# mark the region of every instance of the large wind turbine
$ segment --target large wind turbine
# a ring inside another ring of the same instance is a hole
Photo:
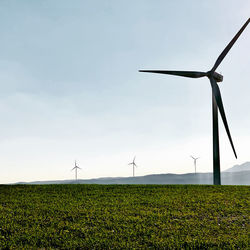
[[[75,165],[73,169],[70,171],[75,170],[75,178],[77,181],[77,170],[80,169],[81,169],[81,168],[77,166],[76,162],[75,160]]]
[[[135,161],[136,155],[133,160],[134,161],[128,164],[129,165],[133,165],[133,178],[135,175],[135,167],[139,167],[135,164]]]
[[[220,168],[219,142],[218,118],[218,108],[224,124],[227,134],[235,156],[237,158],[236,152],[233,143],[230,133],[224,109],[220,92],[217,82],[223,82],[223,76],[215,71],[229,51],[239,37],[250,21],[250,17],[246,22],[230,42],[222,52],[217,59],[212,69],[207,72],[187,71],[158,70],[139,70],[139,72],[157,73],[164,74],[174,75],[179,76],[193,78],[208,77],[212,88],[212,102],[213,124],[213,181],[215,185],[221,185]]]
[[[195,173],[196,175],[196,163],[197,159],[200,159],[198,158],[200,157],[196,158],[190,155],[190,156],[194,161]]]

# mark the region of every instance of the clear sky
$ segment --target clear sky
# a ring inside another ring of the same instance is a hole
[[[127,1],[112,0],[106,1],[88,0],[84,1],[48,0],[32,1],[2,0],[0,4],[0,82],[1,86],[0,97],[0,166],[1,170],[0,183],[23,181],[70,179],[74,178],[73,168],[75,159],[82,169],[79,173],[79,179],[110,176],[132,176],[132,167],[127,165],[137,155],[137,164],[136,175],[164,173],[184,173],[194,171],[193,162],[189,155],[200,157],[197,163],[197,170],[201,172],[212,172],[212,132],[211,87],[207,78],[193,79],[162,75],[138,73],[138,69],[166,69],[207,71],[212,67],[219,54],[249,17],[250,1],[215,0],[205,1],[198,0],[154,1],[147,0]],[[222,170],[250,160],[250,117],[249,113],[250,101],[250,77],[249,73],[250,59],[250,25],[244,32],[217,70],[224,75],[224,81],[219,84],[230,129],[239,160],[235,159],[223,126],[220,119],[220,146]]]

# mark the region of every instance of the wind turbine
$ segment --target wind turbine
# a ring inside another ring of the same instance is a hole
[[[76,161],[75,160],[75,165],[73,169],[71,171],[75,170],[75,178],[77,181],[77,169],[82,169],[76,165]]]
[[[194,161],[195,173],[196,175],[196,163],[197,159],[200,159],[198,158],[200,157],[196,158],[190,155],[190,156]]]
[[[212,121],[213,127],[213,182],[216,186],[221,184],[220,169],[219,140],[218,117],[218,108],[228,136],[231,145],[235,156],[237,158],[236,152],[233,143],[230,133],[225,113],[221,96],[219,88],[217,82],[223,82],[223,76],[215,71],[227,54],[236,41],[239,37],[250,21],[250,17],[222,52],[217,59],[212,69],[206,72],[192,71],[183,71],[161,70],[139,70],[139,72],[157,73],[164,74],[174,75],[179,76],[193,78],[208,77],[212,88],[212,107],[213,123]]]
[[[135,161],[136,155],[133,160],[134,161],[128,164],[129,165],[133,165],[133,178],[135,175],[134,176],[135,173],[135,167],[139,167],[135,164]]]

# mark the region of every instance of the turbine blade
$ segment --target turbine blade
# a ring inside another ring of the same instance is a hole
[[[165,74],[179,76],[193,78],[198,78],[202,77],[207,76],[207,73],[205,72],[189,71],[177,71],[161,70],[139,70],[139,72],[154,73]]]
[[[217,83],[215,79],[214,78],[210,78],[211,85],[213,94],[216,100],[216,102],[220,112],[224,125],[229,139],[231,145],[235,156],[237,159],[237,156],[233,143],[229,129],[225,113],[221,96],[219,88]]]
[[[136,155],[133,160],[134,163],[136,157]]]
[[[211,68],[211,72],[215,72],[215,71],[222,61],[234,44],[246,27],[250,21],[250,17],[246,22],[234,37],[222,52],[217,59],[212,69]]]

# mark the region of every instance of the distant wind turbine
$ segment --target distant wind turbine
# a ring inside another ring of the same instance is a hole
[[[218,108],[220,113],[220,114],[232,148],[235,156],[237,158],[236,152],[233,143],[229,129],[224,109],[220,91],[219,87],[217,83],[223,81],[223,76],[215,71],[216,70],[230,50],[241,34],[250,22],[250,17],[248,19],[238,32],[222,52],[217,59],[211,70],[206,72],[192,71],[154,70],[139,70],[139,72],[143,72],[165,74],[179,76],[184,77],[195,78],[208,77],[211,85],[212,91],[212,109],[213,123],[212,121],[213,127],[213,181],[215,185],[221,185],[220,165],[219,142],[219,138],[218,115]]]
[[[75,165],[73,169],[71,171],[75,170],[75,178],[77,181],[77,169],[81,169],[81,168],[77,166],[76,162],[75,160]]]
[[[196,175],[196,163],[197,159],[200,159],[198,158],[200,157],[196,158],[190,155],[190,156],[194,161],[195,173]]]
[[[129,165],[133,165],[133,178],[135,175],[135,167],[139,167],[135,164],[135,161],[136,155],[133,160],[134,161],[128,164]]]

